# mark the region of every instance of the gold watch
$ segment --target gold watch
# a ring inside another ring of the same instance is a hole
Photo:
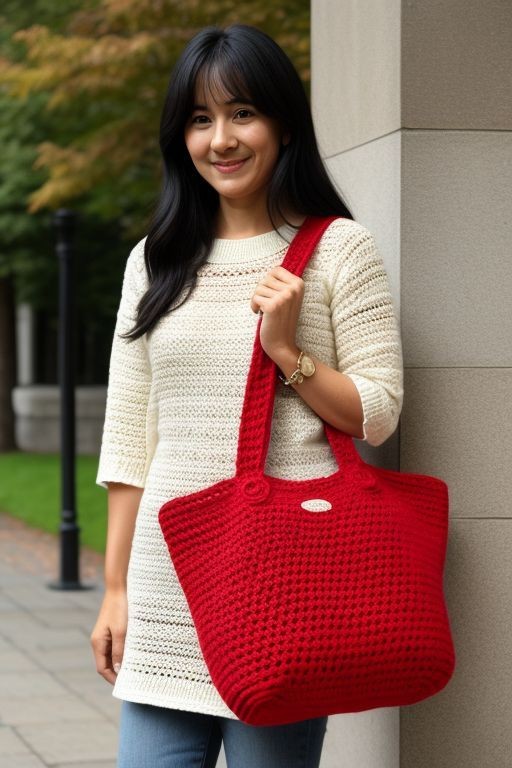
[[[293,383],[302,383],[304,377],[309,377],[313,375],[316,369],[314,362],[308,355],[301,351],[297,361],[297,367],[287,380],[281,373],[278,373],[279,378],[285,385],[289,385]]]

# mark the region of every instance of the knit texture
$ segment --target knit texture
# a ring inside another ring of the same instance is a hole
[[[106,488],[108,480],[144,487],[136,522],[127,579],[129,616],[122,664],[112,694],[122,699],[237,718],[217,692],[203,658],[194,623],[159,525],[158,511],[167,500],[196,492],[234,474],[239,428],[245,386],[259,316],[250,309],[250,299],[257,285],[271,267],[280,265],[296,230],[284,225],[278,231],[239,240],[217,239],[204,265],[198,271],[198,281],[189,299],[159,322],[152,332],[131,343],[117,336],[135,322],[136,307],[147,286],[142,239],[128,256],[112,346],[104,427],[96,482]],[[350,376],[360,393],[363,408],[365,440],[372,445],[382,444],[396,429],[403,398],[403,366],[399,327],[383,262],[372,234],[360,223],[340,218],[327,227],[303,273],[304,293],[295,342],[327,365]],[[266,475],[297,480],[325,476],[339,469],[320,419],[293,388],[278,384],[275,394],[271,438],[265,466]]]
[[[448,496],[446,484],[438,478],[390,471],[365,464],[348,435],[325,423],[326,434],[339,467],[335,473],[306,481],[270,477],[263,473],[269,442],[276,382],[275,364],[264,352],[256,334],[239,430],[236,475],[194,493],[167,501],[159,511],[159,519],[169,552],[189,604],[203,654],[214,683],[225,702],[240,719],[251,725],[279,725],[332,714],[414,703],[441,690],[454,672],[454,651],[443,593],[443,573],[448,527]],[[332,217],[309,218],[287,252],[284,267],[300,276],[308,256]]]

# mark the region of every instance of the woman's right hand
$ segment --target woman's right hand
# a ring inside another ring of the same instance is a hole
[[[126,589],[120,588],[114,590],[108,589],[106,590],[96,623],[90,636],[90,640],[95,658],[97,672],[113,685],[122,662],[127,625],[128,609]]]

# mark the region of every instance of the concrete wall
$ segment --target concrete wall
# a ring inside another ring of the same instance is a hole
[[[55,453],[60,451],[61,434],[60,403],[61,393],[58,385],[39,384],[33,383],[36,377],[34,364],[36,339],[35,330],[36,317],[30,304],[20,303],[16,310],[16,332],[17,366],[16,377],[17,385],[11,390],[11,403],[14,416],[14,436],[16,448],[22,451],[42,453]],[[80,455],[97,455],[101,441],[105,411],[107,386],[87,386],[75,386],[75,431],[76,453]]]
[[[443,691],[416,705],[331,717],[322,768],[482,768],[510,768],[512,761],[511,701],[512,697],[511,609],[512,579],[511,464],[512,454],[512,222],[512,4],[506,0],[428,0],[312,0],[312,105],[321,149],[330,172],[358,220],[373,231],[384,256],[401,319],[405,367],[405,397],[399,433],[379,451],[366,451],[369,459],[445,478],[450,488],[450,527],[444,587],[457,655],[455,675]]]

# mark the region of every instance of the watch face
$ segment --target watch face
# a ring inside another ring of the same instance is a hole
[[[315,365],[312,359],[308,355],[303,355],[301,361],[301,366],[300,364],[301,372],[306,376],[310,376],[316,371]]]

